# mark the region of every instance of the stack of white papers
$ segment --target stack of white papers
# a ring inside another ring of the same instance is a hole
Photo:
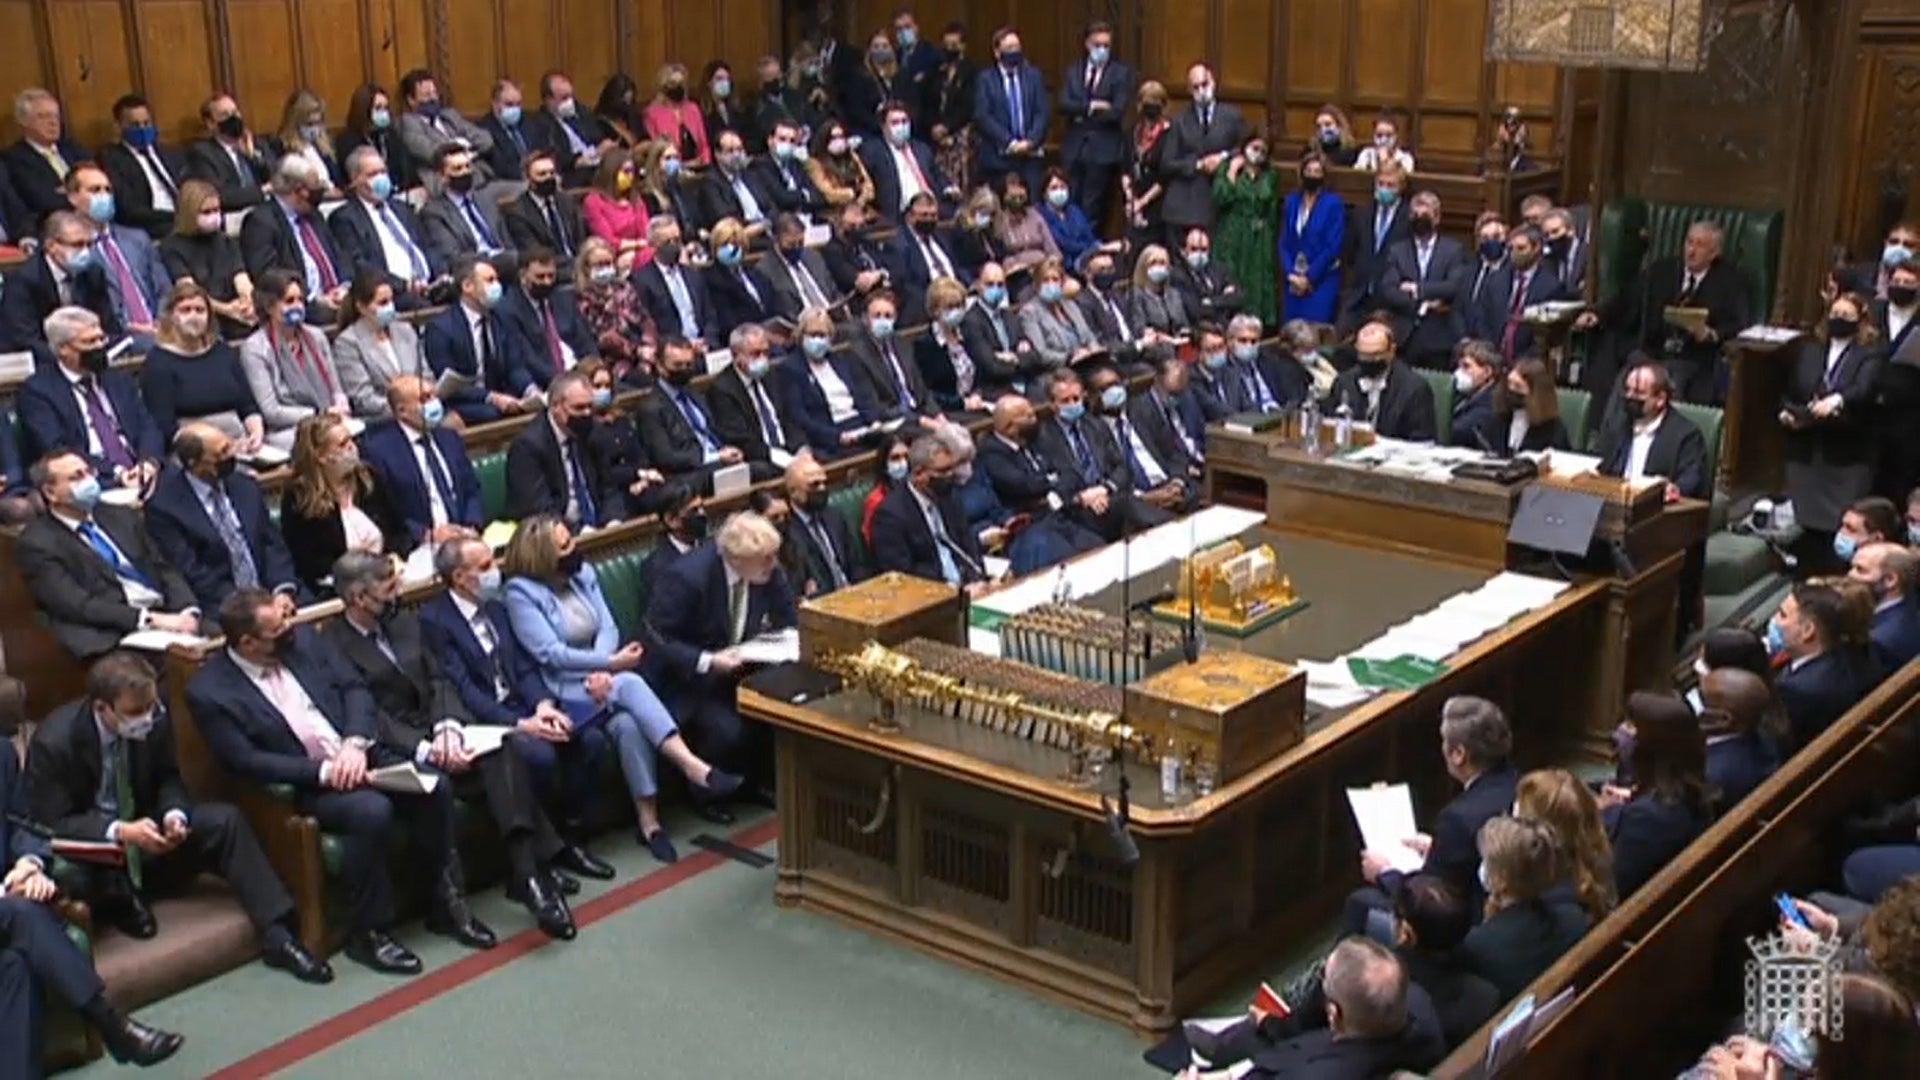
[[[436,774],[421,773],[411,761],[369,770],[367,776],[371,785],[378,790],[394,793],[413,794],[425,794],[434,792],[441,778]]]
[[[789,628],[760,635],[733,646],[734,651],[743,662],[758,664],[775,664],[796,662],[799,658],[799,638],[797,628]]]
[[[1364,849],[1385,858],[1394,869],[1406,874],[1419,870],[1425,859],[1405,842],[1418,834],[1408,784],[1377,784],[1370,787],[1346,789],[1347,799],[1361,834]]]
[[[134,631],[124,636],[120,642],[121,647],[143,651],[164,652],[174,645],[203,649],[210,645],[210,641],[197,635],[156,629]]]
[[[461,730],[463,743],[466,749],[476,757],[484,756],[500,749],[505,739],[513,733],[515,729],[509,726],[468,724],[463,726]]]
[[[1791,341],[1803,332],[1792,327],[1779,327],[1762,324],[1757,324],[1742,331],[1736,340],[1769,343],[1780,343]]]
[[[1350,667],[1344,661],[1328,662],[1301,660],[1294,665],[1307,677],[1306,698],[1311,704],[1321,709],[1334,710],[1343,709],[1364,701],[1376,693],[1377,689],[1360,685],[1353,677]]]

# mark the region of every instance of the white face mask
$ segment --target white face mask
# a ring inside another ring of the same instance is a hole
[[[1475,388],[1474,378],[1471,373],[1463,369],[1456,369],[1453,375],[1453,381],[1456,392],[1464,394],[1471,393]]]
[[[1492,891],[1485,862],[1483,861],[1478,864],[1477,871],[1477,877],[1482,890],[1490,895]]]

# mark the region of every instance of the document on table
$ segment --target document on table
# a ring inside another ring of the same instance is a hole
[[[203,649],[211,645],[210,640],[197,635],[156,629],[136,630],[122,637],[120,645],[125,648],[153,652],[166,652],[170,647],[179,646],[195,649]]]
[[[476,757],[484,756],[500,749],[507,737],[513,733],[515,729],[509,726],[468,724],[461,728],[464,747]]]
[[[435,385],[437,396],[444,399],[478,385],[478,379],[450,368],[441,373],[437,379]]]
[[[797,627],[763,634],[742,642],[732,648],[743,662],[758,664],[773,664],[797,662],[799,658],[799,641]]]
[[[1580,454],[1570,451],[1554,450],[1547,453],[1544,460],[1546,471],[1554,475],[1573,476],[1598,473],[1602,462],[1598,456]]]
[[[367,776],[372,787],[385,792],[407,794],[426,794],[435,791],[440,780],[438,775],[423,773],[411,761],[369,770]]]
[[[1404,873],[1417,872],[1423,865],[1424,857],[1404,842],[1418,834],[1413,812],[1410,789],[1405,783],[1346,789],[1347,797],[1366,849],[1388,860],[1391,867]]]
[[[751,476],[750,465],[744,462],[722,467],[712,473],[712,486],[715,499],[723,499],[745,492],[751,485]]]
[[[717,374],[733,363],[730,348],[709,351],[705,356],[708,374]]]
[[[1354,678],[1348,664],[1343,659],[1331,663],[1311,660],[1299,660],[1295,666],[1307,676],[1306,696],[1309,702],[1323,709],[1336,710],[1359,704],[1378,692],[1373,688],[1362,686]]]
[[[288,463],[291,455],[286,451],[270,445],[264,444],[242,457],[248,464],[261,468],[269,468]]]

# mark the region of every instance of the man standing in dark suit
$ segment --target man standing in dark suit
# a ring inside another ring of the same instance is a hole
[[[995,31],[991,43],[996,62],[992,69],[980,72],[975,81],[974,124],[980,181],[998,190],[1002,176],[1015,171],[1022,175],[1029,191],[1041,191],[1041,167],[1044,157],[1048,116],[1048,96],[1041,71],[1026,61],[1019,33],[1008,26]]]
[[[182,426],[172,443],[177,462],[165,467],[144,507],[146,526],[157,552],[185,577],[201,610],[214,611],[235,588],[258,587],[298,600],[301,591],[293,563],[257,480],[236,470],[237,456],[234,442],[222,429],[196,421]]]
[[[1086,59],[1070,66],[1061,81],[1060,110],[1069,124],[1060,146],[1060,156],[1067,169],[1071,191],[1097,232],[1102,226],[1116,168],[1125,161],[1128,149],[1123,127],[1133,95],[1134,73],[1128,65],[1112,60],[1113,29],[1109,23],[1097,20],[1088,24],[1085,35]]]
[[[666,476],[682,481],[703,494],[712,495],[713,473],[746,460],[741,448],[723,443],[704,391],[692,384],[700,369],[695,348],[683,338],[671,335],[659,343],[660,382],[653,393],[642,397],[636,410],[635,423],[648,459]],[[756,483],[777,475],[771,462],[755,462],[752,469]]]
[[[68,451],[43,458],[31,469],[31,479],[47,504],[48,513],[28,522],[15,544],[17,566],[54,637],[73,655],[85,661],[113,650],[127,633],[149,629],[197,635],[202,621],[188,583],[151,545],[138,511],[99,503],[100,485],[89,464],[77,454]]]
[[[1514,229],[1507,237],[1508,257],[1488,274],[1480,293],[1466,313],[1466,334],[1495,345],[1509,366],[1515,359],[1535,354],[1534,328],[1522,319],[1526,308],[1568,296],[1554,268],[1542,260],[1541,237],[1529,225]]]
[[[473,535],[486,524],[482,490],[460,434],[440,425],[446,411],[429,385],[418,376],[404,375],[389,382],[386,395],[393,421],[371,427],[361,438],[362,460],[374,471],[382,491],[404,521],[415,543],[445,543],[457,537]]]
[[[113,104],[113,118],[122,140],[99,149],[98,160],[110,178],[117,202],[117,219],[130,227],[144,230],[156,241],[173,232],[178,185],[187,178],[186,159],[174,149],[161,146],[149,103],[140,95],[128,94]]]
[[[1346,253],[1343,261],[1348,274],[1346,291],[1341,302],[1341,323],[1343,327],[1354,327],[1369,319],[1383,307],[1379,291],[1388,253],[1393,247],[1410,238],[1410,217],[1405,195],[1408,182],[1406,173],[1397,162],[1391,161],[1382,165],[1374,175],[1374,199],[1365,210],[1357,207],[1350,217],[1358,226],[1348,230]]]
[[[1911,549],[1898,543],[1878,542],[1861,545],[1853,554],[1848,576],[1869,586],[1875,603],[1871,640],[1876,659],[1885,673],[1892,673],[1920,654],[1920,608],[1914,597],[1916,578],[1920,573],[1920,560]]]
[[[511,332],[495,309],[505,293],[494,265],[480,256],[462,255],[453,262],[452,275],[459,288],[458,301],[428,323],[423,336],[422,351],[436,379],[451,370],[472,382],[445,395],[445,403],[469,423],[482,423],[529,410],[533,391],[538,389],[531,374],[532,362],[522,336]]]
[[[779,564],[781,537],[778,529],[759,514],[743,511],[724,523],[712,544],[701,546],[664,567],[655,585],[648,613],[658,639],[652,650],[666,672],[664,701],[705,760],[747,776],[765,802],[771,787],[771,739],[764,725],[742,719],[736,703],[739,679],[749,668],[736,646],[764,633],[794,629],[798,620],[792,590]]]
[[[875,563],[880,572],[898,572],[975,591],[986,579],[983,554],[956,496],[953,454],[939,439],[923,434],[910,445],[908,481],[893,486],[875,511],[872,529]]]
[[[332,183],[324,170],[306,157],[291,155],[281,158],[273,170],[272,196],[247,215],[241,227],[240,244],[243,261],[253,280],[260,281],[270,270],[284,270],[303,282],[311,320],[331,322],[342,309],[352,273],[336,247],[319,207]]]
[[[684,256],[683,224],[667,214],[651,218],[647,235],[655,257],[632,273],[632,277],[644,307],[661,337],[677,336],[715,348],[723,338],[706,287],[703,270],[688,264]]]
[[[515,748],[547,803],[561,812],[563,845],[550,864],[570,873],[604,880],[614,877],[613,867],[589,853],[580,842],[586,822],[593,820],[602,778],[599,769],[609,744],[602,722],[606,714],[590,704],[571,715],[550,696],[536,664],[520,647],[511,630],[508,613],[498,597],[502,578],[491,549],[477,538],[453,538],[435,551],[435,570],[447,588],[419,608],[422,638],[474,722],[516,728]]]
[[[1702,219],[1688,228],[1681,257],[1663,259],[1649,266],[1637,283],[1621,292],[1602,309],[1583,313],[1574,323],[1576,329],[1604,328],[1620,334],[1630,345],[1666,362],[1678,399],[1692,403],[1708,403],[1712,398],[1722,344],[1745,330],[1751,322],[1747,283],[1741,269],[1721,260],[1725,233],[1719,224]],[[1705,310],[1705,319],[1690,329],[1668,320],[1668,309]]]
[[[30,828],[28,792],[12,745],[0,746],[0,1035],[0,1076],[38,1077],[42,1068],[42,993],[70,1007],[102,1036],[106,1049],[116,1061],[150,1067],[171,1057],[184,1042],[180,1035],[154,1028],[125,1016],[110,1000],[90,958],[67,936],[67,928],[50,905],[59,889],[47,872],[53,857],[48,840]]]
[[[256,140],[233,98],[222,93],[204,102],[198,112],[208,136],[190,145],[187,154],[188,176],[209,181],[219,190],[222,208],[229,212],[258,205],[265,200],[272,163],[263,140]]]
[[[1672,387],[1666,366],[1649,361],[1632,368],[1623,386],[1623,407],[1619,415],[1600,430],[1597,445],[1601,474],[1637,481],[1649,478],[1664,478],[1669,503],[1680,498],[1707,499],[1713,479],[1707,474],[1704,438],[1698,427],[1672,407]]]
[[[1543,251],[1543,263],[1562,284],[1568,297],[1582,295],[1587,282],[1588,251],[1586,244],[1581,240],[1573,214],[1564,208],[1554,207],[1543,216],[1540,228]]]
[[[1448,775],[1464,789],[1438,815],[1432,833],[1404,838],[1404,843],[1423,860],[1418,873],[1438,876],[1470,898],[1469,910],[1479,911],[1487,896],[1476,875],[1479,862],[1477,839],[1481,826],[1490,818],[1508,813],[1514,802],[1518,776],[1510,764],[1512,737],[1510,726],[1498,706],[1482,698],[1461,695],[1449,698],[1442,707],[1439,725],[1442,751]],[[1361,856],[1361,874],[1369,885],[1349,895],[1345,907],[1345,931],[1390,942],[1392,899],[1406,875],[1394,868],[1399,853],[1364,851]]]
[[[346,850],[341,872],[351,912],[347,956],[379,973],[414,974],[422,969],[418,957],[388,934],[395,916],[388,870],[394,817],[406,819],[417,861],[432,889],[426,928],[473,948],[490,948],[497,939],[468,909],[458,851],[452,785],[431,767],[417,770],[435,781],[430,792],[383,791],[370,781],[370,770],[413,762],[412,748],[382,743],[373,700],[366,685],[312,635],[297,628],[278,601],[259,590],[238,590],[222,605],[220,622],[227,646],[209,656],[184,690],[197,727],[213,755],[232,776],[255,783],[291,785],[298,807],[343,840]]]
[[[14,117],[22,136],[0,153],[15,193],[31,217],[20,225],[23,231],[33,228],[47,214],[68,208],[63,184],[70,170],[87,159],[84,151],[64,136],[61,104],[50,92],[36,88],[21,91],[14,99]]]
[[[511,332],[520,335],[533,382],[544,389],[558,373],[572,369],[580,360],[598,356],[598,342],[580,315],[572,288],[560,286],[556,252],[538,247],[521,249],[516,286],[508,288],[496,310]]]
[[[792,419],[793,411],[782,398],[774,375],[769,339],[764,329],[750,322],[735,329],[728,340],[732,364],[715,375],[707,389],[707,400],[712,410],[712,425],[723,446],[738,447],[746,461],[768,463],[776,469],[784,469],[804,443],[804,437]]]
[[[1788,659],[1775,680],[1776,691],[1787,712],[1793,739],[1792,751],[1804,747],[1833,724],[1871,690],[1880,677],[1879,667],[1866,651],[1842,644],[1842,628],[1848,620],[1847,603],[1833,586],[1804,581],[1794,586],[1768,625],[1768,643]]]
[[[320,634],[365,683],[376,707],[381,744],[408,751],[415,764],[433,767],[470,798],[477,788],[503,841],[509,872],[508,896],[523,903],[546,935],[565,940],[575,937],[575,925],[563,895],[572,880],[547,868],[564,847],[534,797],[531,780],[514,735],[488,754],[474,751],[466,729],[472,719],[450,681],[444,675],[440,658],[428,648],[418,614],[399,607],[400,578],[394,563],[384,556],[350,550],[334,563],[332,578],[343,607],[341,618],[331,621]]]
[[[47,317],[63,307],[79,307],[96,315],[107,339],[117,338],[125,331],[116,313],[104,270],[97,263],[91,223],[66,208],[48,215],[43,226],[41,246],[25,262],[8,273],[0,297],[0,350],[26,350],[47,341],[44,326]]]
[[[1437,415],[1432,391],[1424,378],[1396,359],[1393,333],[1386,323],[1374,320],[1361,327],[1355,339],[1356,365],[1335,377],[1324,406],[1327,416],[1338,417],[1343,413],[1354,421],[1369,422],[1380,436],[1411,441],[1435,442],[1437,435]]]
[[[588,450],[595,423],[592,387],[586,376],[574,370],[556,377],[549,389],[547,413],[521,431],[510,444],[507,460],[508,495],[506,513],[509,520],[523,520],[543,513],[564,521],[574,531],[610,524],[625,514],[625,495],[602,474],[599,459]]]
[[[163,449],[159,432],[130,376],[109,366],[106,353],[107,335],[99,319],[84,308],[61,307],[45,320],[53,357],[39,354],[35,370],[21,388],[17,404],[27,456],[37,458],[64,448],[82,453],[107,486],[139,488],[153,481]]]
[[[1169,250],[1180,250],[1190,228],[1210,229],[1214,218],[1213,179],[1218,169],[1225,165],[1246,139],[1247,126],[1240,112],[1233,106],[1217,102],[1217,79],[1206,64],[1194,64],[1188,71],[1187,80],[1192,104],[1172,121],[1163,146],[1163,169],[1168,179],[1161,201]]]
[[[363,145],[350,152],[344,165],[351,189],[345,201],[327,220],[341,258],[350,276],[369,270],[384,275],[393,290],[398,308],[408,310],[424,305],[429,287],[447,277],[448,260],[429,244],[425,230],[405,199],[393,199],[394,185],[386,163],[375,148]]]
[[[203,872],[212,872],[228,883],[262,937],[264,962],[310,984],[332,982],[332,968],[308,952],[288,925],[295,906],[238,809],[229,803],[191,801],[177,769],[172,718],[159,706],[155,672],[140,656],[119,650],[99,659],[88,672],[86,699],[62,707],[36,727],[28,753],[26,777],[34,817],[65,838],[117,842],[126,853],[124,867],[77,863],[66,874],[69,887],[90,906],[96,918],[135,938],[152,938],[159,929],[148,898],[178,891]]]
[[[1393,314],[1394,337],[1402,357],[1417,366],[1438,369],[1447,367],[1453,346],[1463,337],[1466,305],[1460,302],[1470,288],[1473,270],[1464,247],[1455,239],[1440,234],[1441,203],[1431,191],[1421,191],[1410,202],[1409,238],[1387,248],[1378,291],[1380,305]]]
[[[830,501],[827,472],[811,454],[796,457],[785,472],[784,485],[792,515],[786,529],[788,540],[799,548],[799,562],[806,567],[807,579],[798,591],[809,597],[823,595],[871,577],[872,571],[867,562],[864,549],[857,543],[852,526]]]
[[[570,265],[588,233],[579,203],[562,189],[555,154],[545,149],[528,154],[524,164],[527,186],[525,192],[508,204],[504,212],[504,223],[512,246],[517,249],[544,248],[553,252]]]

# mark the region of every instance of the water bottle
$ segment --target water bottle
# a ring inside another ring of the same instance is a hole
[[[1170,803],[1176,801],[1180,794],[1183,764],[1177,743],[1169,736],[1160,761],[1160,788],[1162,799]]]
[[[1321,430],[1322,418],[1318,398],[1310,395],[1305,407],[1304,426],[1304,447],[1307,453],[1317,455],[1321,449]]]
[[[1337,411],[1335,442],[1335,449],[1336,453],[1342,453],[1351,448],[1353,420],[1351,407],[1343,401]]]

